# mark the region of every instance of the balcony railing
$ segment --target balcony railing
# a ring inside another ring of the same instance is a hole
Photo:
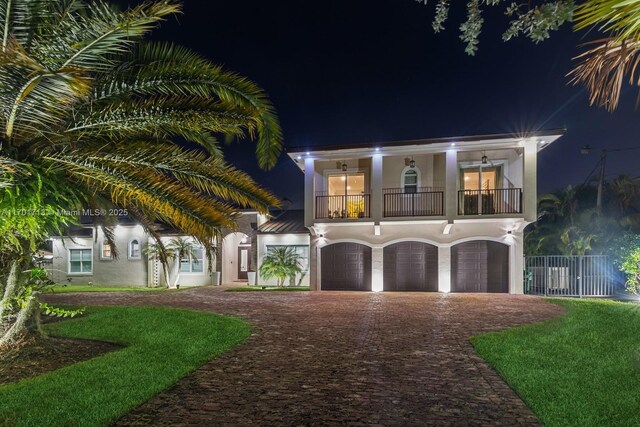
[[[385,217],[406,217],[429,216],[444,216],[444,191],[433,191],[433,188],[418,188],[416,192],[407,192],[402,188],[392,188],[388,189],[384,189],[384,209],[383,213]]]
[[[342,195],[338,196],[320,195],[316,195],[316,219],[347,219],[370,218],[370,194],[361,194],[359,195]]]
[[[508,189],[465,190],[458,191],[458,215],[478,215],[507,214],[522,213],[522,188],[510,188]]]

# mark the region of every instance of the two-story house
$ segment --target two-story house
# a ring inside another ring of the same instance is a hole
[[[523,293],[523,229],[537,218],[537,193],[536,174],[538,153],[563,135],[563,129],[531,133],[523,136],[507,134],[317,147],[301,147],[288,150],[288,154],[305,173],[304,222],[311,232],[309,260],[311,288],[316,290],[483,292]]]

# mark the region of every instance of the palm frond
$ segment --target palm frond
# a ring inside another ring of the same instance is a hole
[[[625,80],[629,78],[629,83],[633,85],[640,85],[640,77],[637,73],[640,62],[640,41],[627,40],[619,41],[614,38],[605,38],[586,44],[586,46],[593,46],[586,51],[574,58],[578,63],[568,74],[571,84],[582,84],[588,89],[590,104],[604,107],[609,111],[615,110],[619,103],[622,86]]]
[[[123,12],[109,2],[102,0],[96,0],[83,4],[81,19],[78,13],[69,13],[69,7],[63,8],[57,13],[56,32],[51,31],[41,32],[33,45],[34,54],[44,60],[50,70],[74,66],[94,70],[104,70],[112,68],[111,56],[126,53],[135,41],[139,39],[154,28],[168,16],[180,12],[181,6],[173,0],[163,0],[143,3]]]
[[[246,131],[252,132],[257,126],[250,112],[224,104],[219,101],[169,96],[109,104],[101,109],[91,108],[75,114],[63,137],[74,139],[78,141],[115,140],[130,138],[152,137],[162,139],[179,136],[213,150],[218,150],[217,143],[211,133],[221,133],[242,137]]]
[[[279,202],[277,198],[262,188],[246,174],[225,163],[222,159],[209,156],[200,151],[184,149],[175,145],[140,142],[117,145],[80,147],[67,155],[60,156],[56,158],[80,160],[84,163],[98,164],[112,171],[144,169],[173,179],[186,187],[215,198],[221,202],[230,201],[244,208],[252,208],[264,213],[271,207],[277,206]]]
[[[576,30],[582,30],[594,26],[604,33],[611,34],[614,41],[617,44],[627,41],[640,41],[640,0],[600,0],[596,1],[587,1],[578,6],[574,15]]]
[[[137,209],[150,219],[162,221],[203,240],[207,240],[215,234],[215,229],[221,227],[233,228],[238,211],[227,204],[195,192],[190,188],[170,177],[142,167],[123,167],[115,168],[99,159],[91,159],[71,154],[46,155],[44,159],[64,169],[74,179],[85,185],[87,190],[107,195],[115,204],[124,208]]]
[[[246,129],[251,137],[257,138],[257,157],[261,167],[268,169],[274,166],[282,149],[282,132],[273,107],[263,90],[249,80],[227,71],[185,48],[168,43],[141,43],[138,49],[126,58],[118,70],[104,79],[96,82],[94,99],[97,103],[106,102],[111,103],[142,96],[156,98],[181,96],[193,99],[218,100],[220,105],[245,112],[247,116],[242,127]]]

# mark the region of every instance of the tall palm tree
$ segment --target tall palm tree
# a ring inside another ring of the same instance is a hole
[[[27,199],[58,209],[88,208],[110,204],[124,208],[155,237],[151,222],[162,221],[205,243],[211,242],[220,227],[234,227],[238,207],[249,207],[264,212],[278,200],[242,172],[225,163],[216,137],[223,136],[227,140],[249,138],[256,141],[256,153],[259,165],[266,169],[274,167],[282,145],[281,130],[274,109],[262,89],[247,79],[223,69],[188,49],[169,43],[154,43],[145,39],[149,32],[168,17],[181,11],[181,5],[173,0],[150,0],[123,12],[104,0],[0,0],[0,190],[0,209],[24,206],[25,194],[32,193]],[[39,232],[19,235],[6,247],[0,247],[0,282],[5,283],[10,271],[20,271],[29,263],[36,236],[43,236],[39,216],[30,216]],[[15,216],[8,219],[25,226],[21,217]]]

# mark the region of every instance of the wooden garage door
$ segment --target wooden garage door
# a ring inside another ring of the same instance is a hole
[[[438,291],[438,252],[437,247],[425,243],[417,242],[402,242],[384,247],[384,291]]]
[[[336,290],[371,291],[371,248],[364,245],[353,243],[337,243],[325,247],[321,249],[321,290]]]
[[[452,292],[478,292],[507,293],[509,289],[509,246],[500,243],[489,241],[472,241],[459,244],[452,247],[451,254],[452,263],[451,270]]]

